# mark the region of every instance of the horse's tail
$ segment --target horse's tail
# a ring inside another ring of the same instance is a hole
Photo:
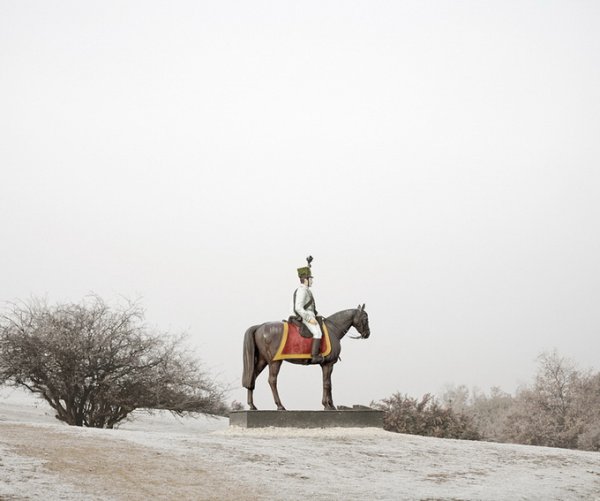
[[[254,376],[256,347],[254,337],[254,333],[259,326],[253,326],[248,328],[244,336],[243,361],[243,365],[242,386],[250,390],[253,390],[255,386],[255,380]]]

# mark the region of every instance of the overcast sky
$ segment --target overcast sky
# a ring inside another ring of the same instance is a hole
[[[372,334],[368,341],[342,340],[342,360],[333,371],[334,403],[348,405],[384,398],[396,391],[418,396],[452,383],[488,389],[494,384],[510,392],[533,379],[538,353],[555,348],[584,368],[600,369],[600,3],[593,1],[397,1],[221,1],[57,2],[0,0],[0,302],[45,295],[50,301],[78,301],[92,291],[112,303],[122,296],[142,301],[150,325],[176,333],[186,330],[209,368],[234,388],[229,398],[246,402],[241,383],[243,333],[251,325],[287,317],[298,266],[312,253],[316,304],[325,316],[366,302]],[[280,394],[287,408],[321,408],[321,370],[285,364],[280,373]],[[256,403],[260,408],[274,408],[265,372],[257,382]]]

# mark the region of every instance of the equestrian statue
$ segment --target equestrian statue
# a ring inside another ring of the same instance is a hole
[[[343,310],[325,318],[318,315],[313,294],[310,288],[313,282],[311,263],[313,259],[310,255],[307,259],[307,265],[297,269],[300,285],[294,293],[292,304],[292,313],[287,321],[265,323],[248,328],[244,336],[242,384],[248,391],[247,402],[250,410],[256,410],[253,400],[253,395],[256,379],[265,367],[269,367],[269,384],[278,410],[285,410],[277,391],[277,377],[283,361],[306,365],[320,365],[323,373],[323,392],[322,403],[325,410],[335,410],[332,397],[331,376],[334,364],[339,360],[341,349],[341,340],[353,326],[360,335],[352,338],[357,339],[367,339],[370,335],[368,316],[364,304],[354,309]]]

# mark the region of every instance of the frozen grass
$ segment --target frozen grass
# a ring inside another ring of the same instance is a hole
[[[230,428],[226,419],[194,418],[177,419],[168,413],[136,413],[133,420],[114,430],[72,428],[57,422],[43,403],[36,407],[31,396],[18,392],[2,391],[0,400],[0,499],[204,499],[227,500],[239,499],[290,500],[432,500],[600,500],[600,454],[587,452],[525,446],[437,439],[396,434],[374,429],[252,429]]]

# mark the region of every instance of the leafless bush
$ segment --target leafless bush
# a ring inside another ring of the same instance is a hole
[[[187,351],[182,338],[150,332],[143,322],[143,312],[135,303],[119,308],[110,308],[99,297],[93,297],[79,304],[62,304],[50,307],[43,301],[35,300],[14,305],[0,319],[0,383],[22,386],[44,398],[56,412],[56,417],[70,425],[111,428],[124,419],[136,408],[163,409],[179,414],[194,412],[223,415],[227,410],[223,398],[223,391],[203,370],[198,360]]]
[[[386,429],[400,432],[441,437],[474,439],[600,451],[600,375],[578,370],[574,363],[554,352],[540,354],[538,370],[532,385],[521,387],[514,397],[494,386],[488,395],[477,390],[470,392],[466,386],[449,387],[441,398],[441,406],[429,393],[419,400],[398,393],[373,405],[385,411],[384,424]]]
[[[379,402],[371,403],[373,407],[384,411],[384,429],[395,432],[445,438],[452,438],[474,440],[479,440],[479,435],[469,417],[464,414],[455,412],[449,407],[440,405],[432,395],[426,394],[420,400],[396,393],[390,397]]]
[[[444,404],[452,408],[455,412],[467,415],[483,440],[500,442],[504,440],[504,436],[508,414],[512,411],[514,403],[513,397],[496,386],[491,388],[489,395],[477,389],[470,391],[465,385],[455,387],[450,385],[441,398]]]
[[[592,375],[587,374],[582,377],[574,404],[580,431],[577,441],[577,448],[584,450],[600,451],[600,372]]]
[[[578,421],[578,411],[575,404],[581,385],[581,375],[572,363],[553,352],[540,355],[538,372],[534,384],[530,387],[520,389],[515,399],[514,406],[508,417],[505,435],[507,441],[533,445],[538,445],[569,448],[576,448],[578,436],[582,429]]]

